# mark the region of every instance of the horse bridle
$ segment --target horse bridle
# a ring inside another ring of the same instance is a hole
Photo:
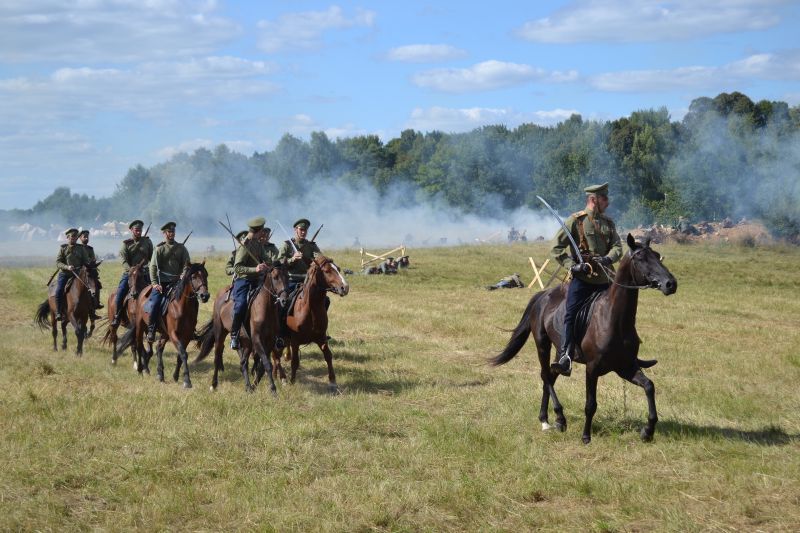
[[[205,286],[207,291],[208,291],[207,281],[202,281],[202,275],[201,278],[201,284],[196,287],[194,281],[194,274],[203,272],[199,269],[194,272],[187,272],[187,275],[190,276],[190,285],[192,289],[192,294],[188,297],[191,298],[198,299],[198,293],[200,289]]]
[[[653,281],[640,285],[626,285],[618,282],[614,279],[615,275],[615,272],[601,263],[597,263],[601,268],[609,280],[614,284],[620,287],[628,289],[640,289],[657,288]],[[631,257],[631,268],[634,280],[639,277],[639,273],[634,260],[633,260],[636,255],[645,250],[645,247],[629,252]]]

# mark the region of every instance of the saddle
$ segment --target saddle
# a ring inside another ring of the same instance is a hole
[[[303,284],[298,284],[293,291],[289,296],[288,300],[287,309],[287,316],[293,316],[294,307],[297,299],[299,298],[303,291]]]
[[[172,300],[172,296],[176,288],[177,284],[174,284],[161,299],[160,310],[159,316],[166,316],[168,306],[171,300]],[[153,314],[153,307],[152,300],[148,299],[143,306],[143,310],[147,313],[152,316]]]
[[[573,326],[573,360],[578,361],[583,361],[583,354],[580,348],[581,342],[587,330],[591,320],[594,305],[598,297],[606,292],[604,291],[599,291],[594,293],[588,298],[583,303],[576,314]],[[562,331],[564,323],[566,307],[566,300],[559,305],[558,310],[553,318],[553,326],[558,331]]]

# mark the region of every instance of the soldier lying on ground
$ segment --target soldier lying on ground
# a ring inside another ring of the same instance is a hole
[[[487,290],[495,290],[501,288],[524,288],[525,286],[516,272],[512,275],[503,278],[494,285],[486,286]]]

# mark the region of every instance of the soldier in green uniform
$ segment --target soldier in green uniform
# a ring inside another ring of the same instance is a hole
[[[307,233],[310,223],[308,219],[301,218],[294,223],[295,237],[290,240],[286,240],[282,245],[280,252],[280,260],[288,262],[289,282],[289,293],[293,292],[297,285],[301,284],[305,281],[306,273],[314,258],[322,254],[319,248],[315,242],[306,240]]]
[[[268,259],[268,263],[272,264],[279,261],[281,252],[278,248],[274,243],[270,242],[270,238],[272,234],[271,228],[265,226],[263,233],[262,232],[263,237],[260,242],[265,249],[267,253]]]
[[[231,340],[231,349],[239,349],[239,335],[241,326],[247,313],[247,297],[249,292],[257,287],[260,274],[267,269],[268,254],[261,242],[265,239],[264,230],[265,219],[261,217],[256,217],[247,222],[249,230],[241,245],[236,252],[233,269],[234,273],[234,279],[232,293],[234,300],[232,323],[230,334]]]
[[[86,250],[90,263],[97,263],[96,255],[92,246],[89,245],[89,230],[85,229],[79,232],[79,242]],[[96,313],[96,309],[100,309],[104,308],[100,299],[100,293],[102,286],[98,275],[96,282],[96,287],[94,307],[92,311],[92,319],[96,320],[100,318]]]
[[[227,276],[234,276],[234,265],[236,253],[238,249],[238,245],[231,254],[225,266],[225,272]],[[248,234],[248,230],[243,230],[236,234],[235,238],[237,242],[241,243]]]
[[[150,276],[153,288],[149,299],[151,307],[150,320],[148,327],[147,338],[148,342],[155,342],[155,333],[161,313],[162,298],[167,294],[174,284],[179,281],[184,268],[191,262],[189,253],[182,243],[175,241],[176,222],[168,222],[161,227],[165,240],[157,245],[149,263]]]
[[[398,274],[398,266],[396,260],[392,257],[388,257],[385,261],[381,262],[378,267],[381,273],[385,275],[394,274]]]
[[[77,228],[71,228],[65,231],[67,239],[67,243],[61,245],[56,260],[56,265],[59,271],[57,279],[55,296],[56,306],[56,313],[55,320],[58,321],[62,320],[62,311],[64,300],[64,292],[67,281],[75,275],[75,271],[90,263],[86,250],[83,246],[77,243],[79,233]]]
[[[112,326],[117,326],[119,323],[123,302],[129,291],[129,272],[131,267],[136,265],[142,261],[150,262],[153,250],[153,245],[149,237],[142,235],[143,222],[137,219],[132,221],[129,225],[132,237],[123,241],[119,254],[123,267],[123,272],[117,290],[115,300],[115,315],[112,321]],[[144,274],[147,283],[150,284],[149,272],[145,269]]]
[[[573,341],[573,327],[575,316],[582,305],[593,293],[607,289],[611,281],[602,267],[609,268],[623,256],[621,241],[613,221],[604,214],[609,204],[608,191],[608,183],[586,187],[587,201],[585,209],[569,216],[564,224],[579,247],[584,263],[580,262],[563,228],[557,232],[551,255],[557,262],[571,272],[572,278],[567,289],[566,310],[558,363],[553,367],[565,376],[571,375],[572,359],[570,354]]]

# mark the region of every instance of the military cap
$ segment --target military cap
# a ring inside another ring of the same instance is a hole
[[[254,231],[259,231],[264,227],[265,221],[264,217],[256,217],[247,221],[247,225],[250,230],[256,232]]]
[[[141,229],[143,226],[143,221],[138,219],[131,221],[128,227],[130,228],[128,229],[132,229],[137,226]]]
[[[609,184],[607,181],[606,183],[593,185],[587,187],[583,190],[588,194],[597,194],[605,196],[609,195],[608,194],[608,188]]]
[[[302,218],[298,220],[292,226],[296,228],[307,229],[308,229],[310,225],[310,221],[308,219]]]
[[[161,232],[170,230],[174,231],[176,227],[176,223],[172,221],[165,223],[161,228]]]
[[[69,228],[63,233],[68,236],[69,236],[74,233],[75,234],[77,235],[79,231],[77,228]]]
[[[236,239],[237,241],[241,241],[247,236],[248,232],[248,230],[243,230],[236,234]]]
[[[79,236],[85,235],[84,234],[88,236],[90,232],[89,231],[88,229],[84,229],[79,232]]]

